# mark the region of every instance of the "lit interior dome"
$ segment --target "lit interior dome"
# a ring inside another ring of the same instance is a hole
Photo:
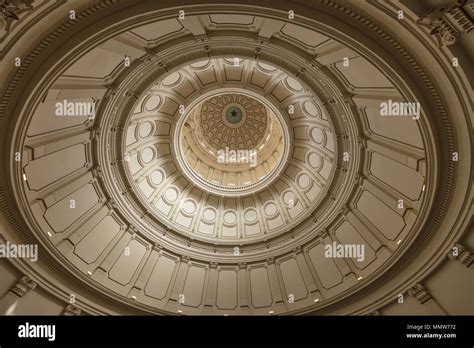
[[[43,293],[54,298],[52,309],[68,303],[70,293],[77,294],[76,306],[89,314],[201,314],[205,315],[322,314],[414,313],[412,304],[427,297],[418,282],[426,282],[428,289],[440,289],[442,307],[453,302],[447,284],[456,284],[462,297],[454,313],[463,313],[463,305],[473,298],[466,284],[469,274],[448,271],[461,263],[448,264],[453,245],[464,244],[457,259],[469,264],[472,238],[467,239],[472,213],[472,187],[471,128],[472,122],[468,54],[461,46],[469,42],[467,11],[454,4],[454,13],[437,12],[436,20],[423,14],[435,1],[287,1],[257,1],[249,7],[218,1],[193,5],[179,1],[170,9],[165,1],[35,1],[3,27],[0,54],[5,72],[2,82],[0,174],[1,236],[5,241],[37,244],[40,250],[38,263],[17,259],[3,263],[15,270],[0,275],[5,290],[20,272],[34,279]],[[381,114],[381,102],[418,103],[421,117],[387,117]],[[363,246],[365,258],[326,256],[326,247],[334,244]],[[56,103],[94,106],[94,115],[56,116]],[[256,166],[233,160],[229,152],[221,164],[218,152],[227,148],[231,151],[256,151]],[[402,305],[395,299],[410,289],[417,295]],[[458,24],[444,32],[428,26],[445,22]],[[77,14],[74,20],[67,15],[73,7]],[[288,18],[289,3],[296,16]],[[403,21],[397,18],[399,10],[405,13]],[[446,269],[446,277],[434,278]],[[32,297],[29,304],[41,302]]]
[[[193,108],[180,128],[178,156],[182,161],[184,170],[190,179],[195,178],[199,183],[203,184],[203,188],[216,193],[226,195],[234,195],[238,193],[249,192],[250,187],[254,191],[278,173],[276,169],[283,159],[283,150],[288,144],[288,139],[284,137],[280,121],[271,109],[255,98],[247,95],[235,93],[210,96]]]
[[[333,127],[318,97],[296,79],[272,65],[251,60],[240,60],[238,68],[226,57],[193,63],[168,74],[153,83],[138,101],[129,119],[125,140],[125,151],[130,158],[126,162],[130,183],[154,224],[162,224],[187,237],[215,244],[239,245],[254,243],[278,236],[307,219],[321,201],[332,179],[336,147]],[[219,83],[207,85],[201,81],[215,81],[217,75],[224,76],[229,69],[236,75],[250,78],[250,84],[246,89],[231,76]],[[184,90],[190,93],[185,104],[178,103]],[[269,83],[275,86],[271,94],[266,96],[265,87]],[[232,112],[242,112],[238,120],[233,119]],[[236,157],[242,155],[242,160],[238,162]],[[195,90],[191,94],[189,85]]]

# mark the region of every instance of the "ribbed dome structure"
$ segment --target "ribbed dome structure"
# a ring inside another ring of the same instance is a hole
[[[200,117],[195,121],[199,132],[210,147],[217,151],[223,147],[227,147],[232,150],[247,149],[256,149],[263,143],[267,135],[272,131],[270,127],[273,119],[263,104],[250,97],[237,94],[223,94],[211,98],[203,102],[197,113]]]
[[[253,97],[235,93],[213,96],[202,102],[190,111],[188,118],[184,123],[180,135],[180,151],[187,168],[198,175],[208,186],[204,188],[217,191],[220,186],[222,194],[240,191],[251,186],[254,191],[257,185],[273,173],[282,160],[283,150],[288,141],[283,136],[282,127],[279,120],[271,110]]]
[[[308,217],[320,202],[333,174],[335,145],[334,131],[320,104],[319,98],[305,89],[301,83],[271,65],[241,59],[237,68],[230,59],[215,59],[194,63],[164,76],[162,80],[153,83],[138,101],[129,120],[125,140],[126,166],[130,183],[154,224],[167,226],[184,236],[218,245],[223,243],[232,247],[264,240],[287,231]],[[224,76],[227,68],[243,78],[258,77],[279,85],[274,95],[285,96],[285,104],[274,97],[266,97],[264,90],[255,80],[252,89],[240,87],[235,79],[223,80],[221,85],[209,87],[200,82],[214,79],[217,74]],[[287,114],[306,118],[304,128],[295,121],[295,131],[281,113],[282,109]],[[196,90],[195,97],[189,96],[186,104],[178,104],[178,95],[190,85]],[[241,120],[232,124],[226,119],[228,109],[242,111]],[[172,118],[167,112],[174,107]],[[296,140],[295,151],[291,147]]]
[[[5,79],[1,81],[0,136],[2,140],[0,190],[2,239],[35,243],[40,246],[40,262],[12,261],[16,268],[31,276],[44,292],[62,301],[75,293],[78,308],[91,314],[195,314],[200,315],[337,314],[399,313],[395,303],[399,293],[422,293],[420,282],[439,289],[441,282],[429,277],[453,258],[470,265],[468,230],[472,214],[472,148],[472,87],[465,69],[470,56],[461,47],[474,32],[467,21],[456,21],[469,12],[456,5],[443,15],[458,24],[458,35],[437,31],[422,7],[407,1],[251,1],[243,5],[224,0],[197,5],[191,1],[88,1],[46,2],[23,9],[0,30],[0,53]],[[353,245],[364,249],[364,255],[328,256],[327,247]],[[462,257],[450,255],[453,246],[462,244]],[[408,115],[398,112],[408,106],[417,113]],[[403,22],[397,18],[399,9],[406,13]],[[69,19],[70,10],[76,11],[76,19]],[[452,276],[445,284],[459,281]],[[16,57],[22,64],[13,67]],[[462,305],[452,311],[463,312]]]

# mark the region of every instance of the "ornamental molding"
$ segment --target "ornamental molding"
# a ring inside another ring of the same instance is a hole
[[[64,310],[63,315],[66,316],[77,316],[81,315],[82,311],[81,309],[71,304],[68,304],[66,308]]]
[[[458,261],[459,262],[466,267],[472,267],[470,266],[474,264],[474,252],[463,245],[458,243],[456,243],[447,254],[449,259],[454,261]]]
[[[473,19],[474,11],[474,2],[465,0],[454,3],[437,7],[437,8],[418,20],[419,24],[426,27],[430,30],[429,34],[435,36],[440,47],[445,46],[453,45],[461,35],[469,33],[474,27]]]
[[[415,297],[420,304],[423,304],[427,302],[432,299],[432,298],[431,294],[420,284],[418,283],[413,286],[414,287],[409,288],[407,292],[409,296]]]
[[[28,0],[0,0],[0,59],[3,59],[6,54],[25,33],[42,19],[47,14],[65,4],[67,0],[44,0],[40,1]]]
[[[32,4],[34,0],[0,0],[0,41],[4,39],[7,36],[11,29],[13,22],[20,21],[20,16],[25,12],[34,10]]]
[[[38,284],[28,276],[25,275],[9,290],[21,298],[31,290],[34,290]]]

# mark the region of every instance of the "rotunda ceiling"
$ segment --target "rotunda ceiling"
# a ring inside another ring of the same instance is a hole
[[[156,286],[168,287],[176,268],[169,263],[188,267],[186,285],[182,292],[189,298],[186,306],[203,310],[197,296],[209,271],[205,263],[211,260],[218,266],[229,292],[217,302],[217,310],[234,308],[233,293],[238,290],[227,285],[237,281],[238,264],[246,264],[254,310],[279,304],[267,300],[270,283],[262,282],[274,270],[267,260],[278,258],[279,268],[289,293],[297,294],[298,306],[314,306],[313,297],[333,297],[358,284],[359,275],[368,276],[382,267],[398,247],[395,241],[408,237],[421,201],[425,166],[409,167],[401,164],[399,156],[406,156],[406,146],[417,155],[415,163],[423,163],[423,145],[418,127],[411,126],[405,133],[396,133],[396,127],[406,127],[407,121],[397,121],[392,129],[374,119],[371,103],[365,104],[365,126],[374,130],[363,149],[359,151],[356,109],[345,107],[340,94],[332,94],[332,88],[341,88],[319,69],[302,79],[287,72],[291,69],[270,57],[254,59],[243,54],[237,59],[224,53],[220,57],[216,47],[214,57],[189,60],[174,67],[161,71],[153,59],[129,68],[121,85],[101,103],[95,124],[102,130],[92,146],[74,145],[25,164],[27,190],[44,188],[58,175],[48,174],[46,162],[65,153],[78,159],[84,150],[94,153],[96,178],[91,182],[78,181],[74,190],[56,199],[35,217],[52,229],[60,253],[64,253],[87,274],[111,243],[119,250],[126,246],[132,253],[126,258],[120,257],[112,264],[107,278],[99,281],[102,285],[118,291],[130,281],[131,273],[151,251],[169,276],[154,275],[147,291],[156,291]],[[364,244],[366,252],[364,260],[340,261],[324,258],[324,246],[333,242]],[[212,153],[227,147],[231,150],[257,150],[257,166],[248,168],[218,162]],[[368,61],[352,52],[354,63],[370,67],[371,74],[362,77],[365,85],[382,86],[395,96],[399,93],[393,84]],[[305,267],[312,268],[319,279],[318,291],[302,288]],[[412,202],[410,210],[394,211],[390,206],[396,197],[396,189]],[[71,223],[85,214],[95,215],[96,227],[72,227]],[[292,23],[293,35],[305,34],[309,44],[315,34],[322,40],[332,40],[319,33],[305,31]],[[79,59],[60,79],[68,79],[71,71],[87,75]],[[28,131],[31,137],[43,131],[35,115]],[[350,85],[360,86],[361,76],[345,75]],[[65,210],[70,199],[77,199],[79,209]],[[77,119],[77,127],[91,127],[90,120]],[[357,174],[357,163],[361,163],[366,175]],[[304,250],[306,266],[296,250]],[[391,142],[410,144],[386,147]],[[33,175],[40,167],[44,175]],[[106,225],[107,232],[96,239]],[[91,279],[98,279],[98,272],[94,271]],[[392,222],[383,225],[381,218]],[[101,198],[103,190],[109,198]],[[351,161],[343,159],[350,153]],[[282,28],[281,37],[288,35]],[[195,261],[188,264],[187,256]]]
[[[165,84],[169,76],[153,85],[139,101],[130,119],[126,137],[126,151],[130,158],[126,161],[132,185],[141,193],[139,197],[150,212],[158,221],[187,236],[209,242],[240,245],[272,237],[291,229],[309,216],[321,200],[331,179],[334,166],[335,146],[334,130],[317,97],[299,82],[271,65],[265,65],[273,72],[267,73],[255,61],[241,60],[238,69],[242,79],[257,75],[278,86],[270,97],[265,97],[264,89],[255,84],[251,95],[234,80],[222,80],[220,88],[210,90],[210,95],[203,93],[210,89],[200,83],[199,74],[211,74],[215,76],[228,67],[237,68],[223,59],[214,59],[194,64],[205,68],[183,67],[169,75],[181,74],[180,82],[170,87]],[[174,94],[183,89],[187,83],[197,90],[197,105],[193,106],[192,97],[188,98],[189,110],[178,111],[172,118],[164,114],[163,110],[168,110]],[[228,127],[224,121],[228,107],[240,107],[244,114],[240,122]],[[150,111],[147,105],[152,95],[160,95],[163,91],[166,87],[167,98]],[[304,117],[304,123],[299,120],[292,124],[284,120],[281,111],[291,107],[295,119]],[[144,127],[155,129],[142,138],[140,131]],[[281,103],[275,96],[285,96],[285,103]],[[232,93],[225,93],[227,86],[231,86]],[[148,127],[151,119],[156,120]]]
[[[252,10],[228,5],[217,6],[222,13],[212,13],[198,6],[189,6],[185,21],[159,10],[159,2],[148,3],[157,9],[107,26],[100,35],[67,41],[62,57],[53,53],[41,71],[46,75],[32,87],[31,98],[22,102],[21,121],[13,126],[12,154],[21,149],[21,160],[10,169],[12,193],[25,224],[53,261],[59,260],[75,280],[112,300],[143,312],[199,314],[248,314],[329,312],[345,301],[384,286],[381,277],[398,262],[423,233],[425,242],[438,225],[427,227],[427,206],[433,202],[439,179],[430,163],[439,164],[433,138],[436,129],[422,108],[419,120],[408,117],[386,117],[381,122],[380,101],[416,102],[430,108],[413,82],[390,66],[370,38],[360,35],[352,39],[345,34],[346,24],[333,28],[304,14],[289,21],[286,12],[262,8]],[[92,104],[95,114],[56,117],[56,103],[65,101]],[[326,257],[326,247],[335,244],[364,246],[364,257]],[[414,65],[415,60],[398,51],[399,59]],[[350,312],[365,311],[353,300]],[[362,15],[348,18],[359,21]]]

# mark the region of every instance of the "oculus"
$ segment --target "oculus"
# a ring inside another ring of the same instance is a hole
[[[240,107],[234,105],[230,105],[232,106],[227,107],[224,112],[224,118],[226,122],[232,125],[237,125],[241,123],[244,117],[244,113]]]

